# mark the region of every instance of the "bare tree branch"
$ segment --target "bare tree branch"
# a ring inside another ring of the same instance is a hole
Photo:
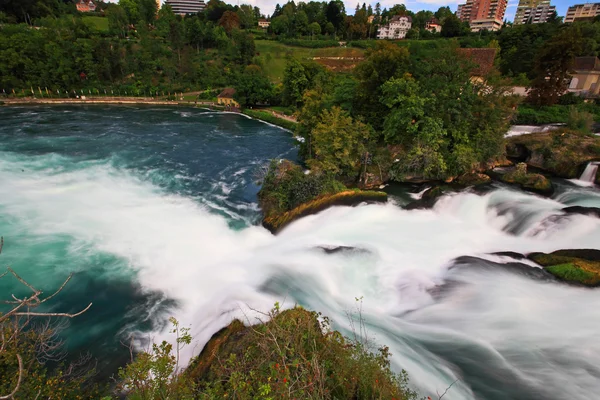
[[[66,313],[48,313],[40,312],[42,313],[30,312],[17,312],[12,314],[12,315],[17,316],[25,316],[32,317],[30,316],[45,317],[64,317],[71,318],[76,317],[82,314],[88,310],[92,305],[92,303],[90,303],[86,308],[79,312],[74,314]]]
[[[19,389],[22,381],[23,373],[23,362],[21,357],[18,353],[16,356],[18,361],[19,367],[19,373],[18,380],[16,386],[13,391],[9,394],[4,396],[0,396],[0,400],[12,399]]]
[[[441,400],[448,391],[459,379],[457,379],[448,386],[442,395],[439,395],[440,394],[436,391],[437,395],[438,393],[438,400]]]

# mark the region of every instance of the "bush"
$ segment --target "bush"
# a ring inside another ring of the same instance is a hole
[[[584,103],[584,98],[574,93],[569,92],[561,96],[558,103],[561,105],[576,105]]]
[[[375,47],[376,41],[372,40],[355,40],[357,41],[352,41],[348,43],[348,46],[357,48],[366,49],[372,48]]]
[[[321,195],[337,193],[346,189],[343,185],[327,174],[317,173],[305,174],[300,166],[293,163],[287,160],[272,160],[262,180],[262,187],[258,195],[265,217],[279,215],[295,208],[304,203],[311,201]]]
[[[594,122],[594,115],[586,111],[581,111],[572,105],[569,110],[569,113],[567,121],[567,127],[576,131],[583,133],[590,133],[592,129]]]
[[[246,328],[239,321],[235,321],[212,339],[194,363],[187,369],[197,384],[199,391],[209,398],[225,398],[233,394],[236,399],[395,399],[402,400],[417,399],[417,394],[410,390],[406,373],[395,374],[390,367],[390,353],[386,346],[373,351],[369,342],[358,338],[352,339],[346,338],[336,331],[331,331],[328,319],[320,314],[299,308],[281,311],[277,303],[274,309],[265,316],[266,322]],[[365,323],[353,317],[353,323],[360,324],[361,334]]]
[[[339,47],[339,42],[335,40],[315,40],[293,39],[280,39],[279,41],[284,44],[292,46],[302,47],[309,48],[320,48],[335,47]]]
[[[515,123],[517,124],[530,125],[539,125],[557,123],[566,123],[568,120],[569,111],[567,107],[558,105],[537,107],[526,104],[523,104],[518,107]]]

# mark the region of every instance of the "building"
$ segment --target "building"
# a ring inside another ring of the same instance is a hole
[[[531,14],[531,9],[541,6],[546,5],[550,5],[550,0],[519,0],[513,23],[515,25],[524,24],[528,21],[524,14]]]
[[[82,12],[93,12],[96,10],[96,6],[94,2],[91,0],[78,0],[76,4],[77,11]]]
[[[379,29],[377,39],[404,39],[407,33],[412,27],[412,18],[409,16],[402,16],[396,15],[391,19],[387,25],[382,25]]]
[[[600,61],[597,57],[593,56],[591,57],[579,57],[575,58],[572,74],[572,78],[569,87],[569,92],[576,92],[586,96],[598,96],[600,89]]]
[[[471,80],[476,81],[483,82],[491,71],[493,70],[497,51],[495,48],[459,48],[457,50],[460,55],[474,64],[474,68],[471,72]]]
[[[547,22],[550,17],[555,13],[557,7],[547,4],[539,5],[535,7],[522,8],[518,8],[514,21],[514,25],[517,25],[531,23],[535,24],[538,23],[543,23]]]
[[[258,25],[260,28],[267,29],[270,25],[270,21],[269,21],[265,19],[261,19],[258,21]]]
[[[166,0],[165,5],[171,6],[172,10],[175,14],[182,15],[195,14],[201,12],[205,9],[205,4],[203,0]]]
[[[574,5],[568,8],[567,14],[564,21],[566,23],[571,23],[577,20],[593,19],[600,14],[600,3],[588,3],[584,4],[580,4]]]
[[[458,19],[462,21],[462,16],[464,13],[464,8],[466,4],[459,4],[457,7],[456,15]]]
[[[507,5],[507,0],[467,0],[467,2],[459,6],[460,10],[460,20],[469,23],[472,31],[477,32],[484,29],[492,31],[499,30],[502,26]]]
[[[240,106],[239,104],[234,98],[236,91],[234,88],[225,88],[217,97],[217,102],[219,105],[223,105],[229,108],[239,108]]]
[[[426,24],[424,28],[430,32],[435,33],[440,33],[442,29],[442,26],[436,18],[431,18]]]

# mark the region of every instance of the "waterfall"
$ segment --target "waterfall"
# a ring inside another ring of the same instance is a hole
[[[589,162],[584,171],[579,179],[582,181],[594,183],[598,169],[600,162]]]

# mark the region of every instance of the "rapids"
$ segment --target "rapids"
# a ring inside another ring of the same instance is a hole
[[[571,248],[600,248],[600,220],[582,215],[563,215],[561,208],[575,205],[600,207],[600,193],[596,188],[580,187],[558,180],[554,199],[546,199],[499,185],[485,195],[464,192],[443,197],[432,210],[403,210],[403,196],[386,205],[338,207],[301,219],[274,237],[260,226],[253,173],[270,158],[296,158],[290,133],[237,115],[190,110],[111,107],[0,109],[0,233],[7,241],[0,261],[13,267],[26,278],[50,292],[72,271],[75,278],[54,304],[58,310],[75,310],[94,301],[91,311],[73,321],[65,333],[70,351],[92,351],[107,375],[128,356],[119,342],[130,335],[173,340],[165,329],[165,319],[172,315],[192,329],[195,344],[187,348],[185,357],[196,355],[212,334],[236,317],[252,323],[257,316],[252,310],[269,310],[276,301],[290,308],[296,303],[330,316],[335,328],[351,333],[348,313],[354,312],[362,296],[362,315],[372,342],[390,346],[394,367],[408,371],[411,384],[426,396],[435,397],[456,381],[443,399],[587,399],[600,392],[600,292],[539,279],[501,264],[516,261],[489,253],[504,251],[524,253]],[[1,297],[20,289],[13,281],[0,281]],[[355,249],[328,254],[318,247],[349,246]]]

